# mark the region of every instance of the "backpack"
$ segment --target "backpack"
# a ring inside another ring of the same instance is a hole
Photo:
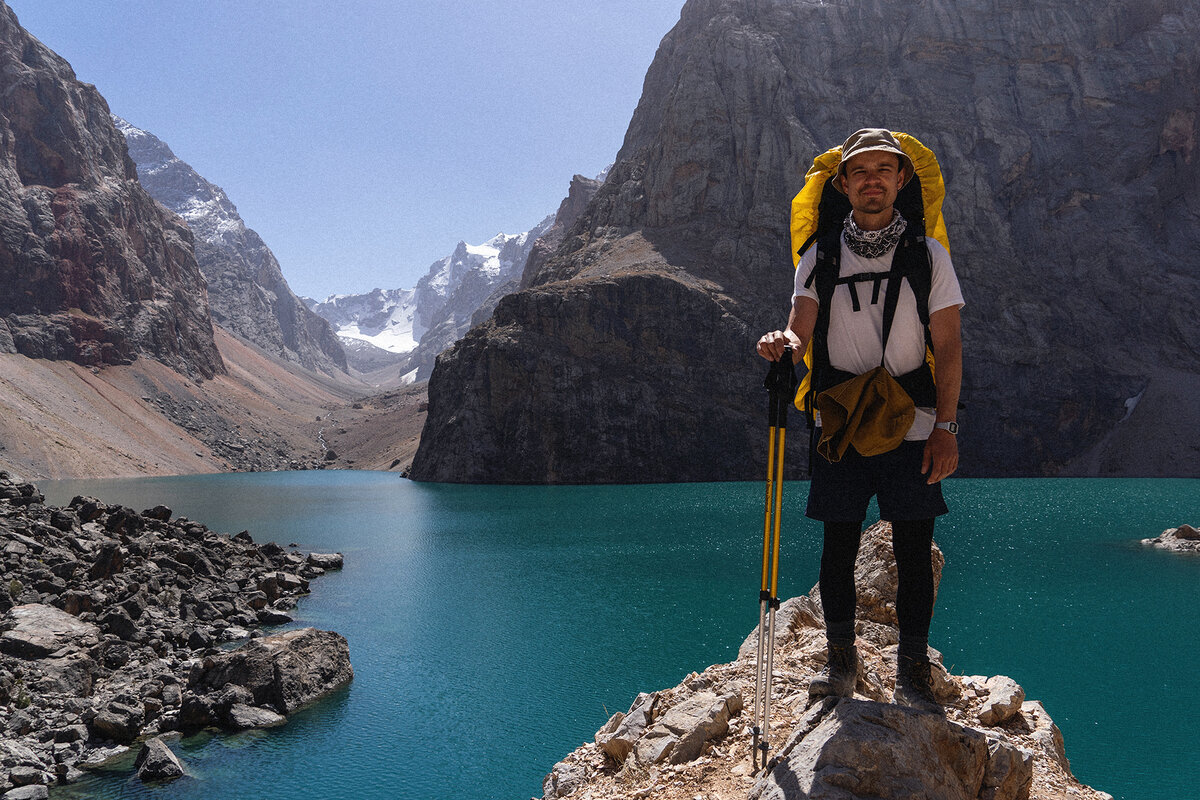
[[[816,395],[854,375],[834,369],[829,361],[827,342],[831,298],[838,283],[848,283],[855,311],[859,308],[859,286],[871,283],[871,303],[878,302],[882,279],[893,277],[906,279],[912,288],[926,341],[926,363],[916,371],[895,378],[920,407],[937,404],[928,309],[932,267],[924,237],[933,236],[949,251],[949,245],[941,209],[946,189],[935,155],[915,138],[902,132],[892,133],[915,167],[915,174],[899,192],[895,206],[909,223],[896,249],[890,272],[839,277],[842,223],[851,210],[848,199],[832,185],[842,153],[839,146],[817,156],[791,206],[791,233],[794,267],[798,267],[802,254],[815,244],[818,249],[815,267],[804,282],[807,288],[815,285],[819,306],[817,321],[803,360],[808,369],[795,396],[795,406],[805,413],[810,429],[814,426]],[[900,280],[889,280],[889,295],[898,294]],[[890,319],[885,306],[885,328],[890,327]],[[885,301],[894,308],[894,296]]]

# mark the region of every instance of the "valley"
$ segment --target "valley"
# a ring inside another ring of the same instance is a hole
[[[27,480],[68,478],[119,477],[292,469],[357,468],[402,471],[410,465],[423,422],[424,383],[372,396],[376,389],[356,378],[315,373],[267,353],[218,327],[214,337],[227,371],[207,381],[187,377],[154,360],[141,358],[130,364],[89,367],[70,362],[32,359],[16,354],[0,354],[0,462]]]

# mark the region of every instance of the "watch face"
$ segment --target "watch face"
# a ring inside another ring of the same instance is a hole
[[[958,430],[958,423],[951,421],[950,422],[936,423],[935,427],[946,430],[952,434],[957,436]]]

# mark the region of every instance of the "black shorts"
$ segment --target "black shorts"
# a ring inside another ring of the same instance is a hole
[[[871,496],[877,496],[881,519],[888,521],[903,521],[928,519],[948,513],[940,483],[929,485],[921,471],[925,441],[904,441],[898,448],[877,456],[863,457],[851,447],[838,463],[830,463],[823,456],[813,453],[812,476],[806,516],[822,522],[860,522],[864,520]]]

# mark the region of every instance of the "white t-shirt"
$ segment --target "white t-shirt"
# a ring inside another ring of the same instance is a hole
[[[848,284],[837,284],[832,298],[828,338],[829,361],[834,368],[858,375],[880,366],[881,357],[884,299],[889,279],[883,279],[877,303],[872,303],[873,283],[863,282],[855,285],[861,308],[855,313]],[[917,314],[916,300],[911,287],[906,280],[902,285],[889,338],[884,365],[892,376],[902,375],[920,367],[925,355],[924,331]],[[931,257],[932,269],[929,314],[952,306],[963,307],[964,301],[949,253],[937,240],[927,236],[926,241]],[[846,245],[843,236],[839,277],[869,272],[885,272],[890,271],[894,248],[878,258],[868,259],[856,255]],[[817,248],[814,244],[803,254],[796,271],[793,301],[802,296],[818,300],[815,283],[807,289],[804,284],[815,265]],[[918,408],[914,424],[905,438],[909,440],[925,440],[932,431],[936,416],[933,408]]]

